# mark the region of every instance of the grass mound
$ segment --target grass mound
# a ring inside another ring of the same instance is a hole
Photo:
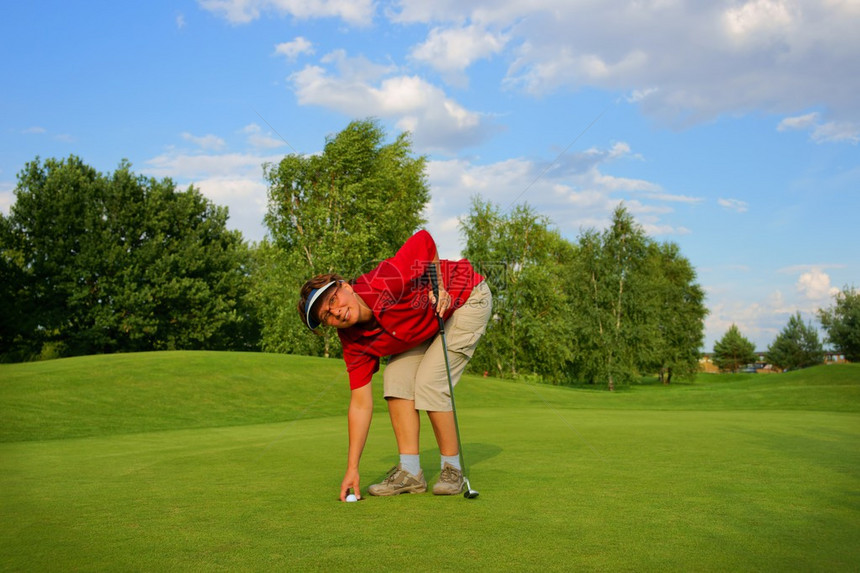
[[[4,517],[0,530],[0,570],[514,570],[713,571],[856,570],[860,565],[860,502],[860,365],[828,366],[780,375],[701,376],[694,385],[634,386],[616,393],[464,377],[457,394],[465,454],[478,500],[421,495],[368,499],[353,505],[336,501],[345,460],[348,390],[342,361],[260,354],[168,352],[79,358],[0,367],[0,504]],[[363,487],[381,478],[397,457],[382,398],[377,398],[377,412],[362,462]],[[438,456],[428,423],[423,422],[422,461],[429,482],[438,477]]]

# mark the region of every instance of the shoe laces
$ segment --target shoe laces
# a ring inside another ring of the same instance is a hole
[[[383,483],[390,484],[396,482],[399,476],[401,469],[399,466],[396,465],[390,469],[386,477],[383,481]],[[401,471],[405,473],[405,469]]]
[[[440,481],[455,483],[459,481],[460,477],[460,472],[456,469],[451,466],[446,466],[440,473]]]

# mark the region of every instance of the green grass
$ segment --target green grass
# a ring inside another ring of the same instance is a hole
[[[849,571],[860,566],[860,365],[828,366],[780,375],[700,376],[695,384],[636,386],[614,393],[464,377],[457,395],[465,452],[473,485],[482,495],[475,500],[418,495],[368,499],[353,505],[336,501],[345,461],[347,387],[342,361],[272,355],[179,352],[89,357],[0,367],[0,570],[29,571],[263,571],[268,570],[547,571]],[[380,399],[362,464],[364,487],[379,479],[397,458],[384,403]],[[423,420],[422,461],[430,483],[438,476],[438,457],[427,420]]]

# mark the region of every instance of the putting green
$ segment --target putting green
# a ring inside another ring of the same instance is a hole
[[[0,568],[7,570],[315,570],[727,571],[856,570],[860,564],[860,413],[822,410],[833,398],[823,396],[807,410],[780,409],[776,392],[784,392],[786,408],[795,408],[797,388],[815,389],[798,378],[735,380],[734,390],[715,377],[693,386],[640,388],[618,394],[525,385],[466,376],[458,402],[465,454],[473,487],[482,493],[477,500],[416,495],[367,499],[352,505],[337,502],[346,449],[345,416],[330,413],[344,407],[342,391],[324,393],[312,374],[333,361],[300,362],[287,389],[269,391],[295,399],[282,422],[238,424],[230,385],[217,381],[219,392],[207,392],[207,359],[197,365],[198,376],[173,378],[165,365],[147,408],[154,421],[161,407],[172,421],[141,432],[117,422],[120,431],[70,438],[8,441],[0,445]],[[362,462],[363,487],[381,478],[397,459],[386,413],[378,412]],[[109,419],[110,395],[98,404],[68,404],[91,391],[84,384],[64,392],[51,385],[56,407]],[[20,392],[4,382],[2,418],[31,427]],[[426,418],[422,420],[422,462],[430,484],[438,475],[438,456]],[[239,370],[232,379],[218,356],[212,362],[219,380],[230,380],[239,396],[257,395]],[[773,386],[763,405],[720,409],[718,402],[765,391],[765,383]],[[824,376],[850,397],[859,369],[846,370],[849,380]],[[188,403],[185,418],[176,416],[171,397]],[[112,391],[110,381],[95,379],[101,393]],[[277,357],[275,371],[291,364],[291,357]],[[236,367],[241,370],[256,355],[242,355]],[[35,396],[36,380],[19,383]],[[249,406],[250,419],[260,416],[259,404]],[[181,427],[199,425],[213,409],[209,427]],[[708,408],[698,407],[704,394],[712,397]],[[171,354],[178,370],[184,353]],[[194,408],[194,395],[208,397]],[[126,396],[127,388],[116,387],[117,396]],[[126,368],[142,366],[131,357]],[[232,423],[215,425],[221,415]]]

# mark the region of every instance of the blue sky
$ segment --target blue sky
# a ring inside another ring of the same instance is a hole
[[[5,4],[0,11],[0,118],[0,209],[8,214],[18,173],[31,159],[77,155],[100,171],[110,172],[126,157],[136,172],[194,185],[231,214],[230,225],[252,241],[263,239],[266,189],[261,166],[293,152],[315,153],[352,119],[379,118],[390,136],[411,130],[416,153],[426,154],[432,199],[426,216],[443,256],[456,257],[461,247],[457,218],[467,213],[475,193],[506,208],[523,201],[548,216],[562,233],[574,241],[582,228],[602,228],[621,200],[655,240],[676,242],[697,269],[709,306],[705,351],[734,323],[763,350],[797,310],[813,321],[815,309],[832,304],[834,290],[860,283],[860,249],[857,245],[860,175],[860,0],[727,0],[713,3],[682,0],[437,0],[225,0],[125,2],[108,1],[70,2],[32,0]]]

